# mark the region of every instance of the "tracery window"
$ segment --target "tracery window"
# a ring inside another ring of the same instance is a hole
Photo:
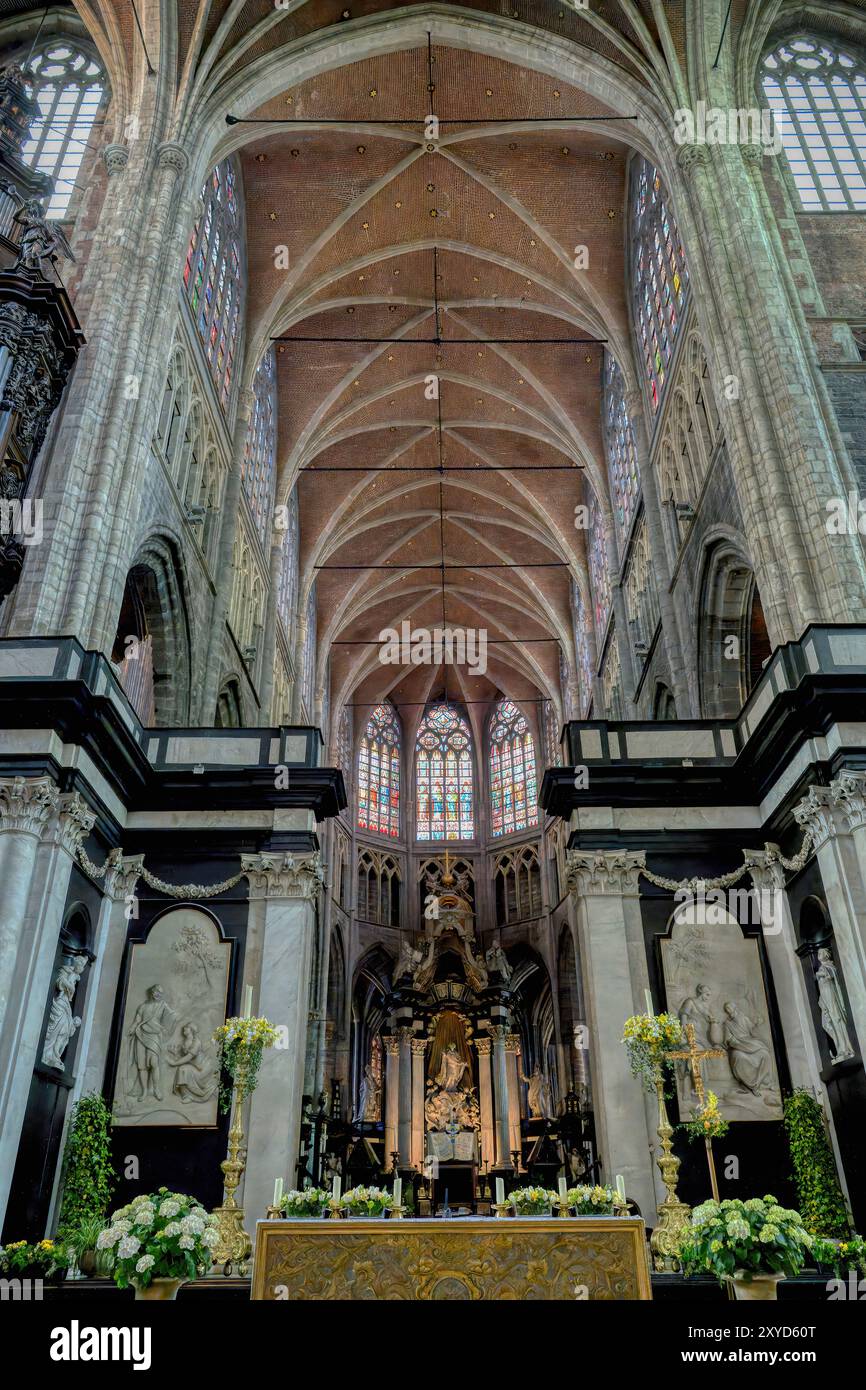
[[[277,596],[277,611],[287,637],[292,633],[295,625],[295,610],[298,580],[299,525],[297,492],[294,488],[287,503],[287,524],[283,535],[280,574]]]
[[[589,503],[588,557],[594,612],[596,635],[600,639],[606,627],[611,605],[611,588],[607,544],[603,516],[594,492]]]
[[[526,846],[520,849],[502,854],[497,858],[494,876],[497,926],[540,916],[543,911],[540,870],[537,851],[533,846]]]
[[[106,87],[105,73],[97,57],[65,39],[50,39],[21,66],[33,79],[40,113],[31,125],[29,138],[22,150],[24,162],[54,179],[54,189],[47,205],[47,218],[60,220],[67,212],[81,164]]]
[[[612,628],[601,672],[601,682],[605,713],[605,718],[613,720],[621,720],[625,718],[625,708],[622,689],[620,657],[616,629]]]
[[[527,719],[511,700],[501,699],[493,712],[490,727],[489,771],[491,800],[491,832],[494,837],[538,825],[536,765],[534,743]]]
[[[391,855],[379,853],[365,848],[359,855],[357,881],[358,887],[356,909],[357,919],[387,926],[399,926],[400,894],[400,868]]]
[[[611,494],[621,547],[625,543],[640,491],[640,478],[633,427],[626,406],[622,373],[618,363],[610,354],[605,353],[604,409],[606,445],[611,486]]]
[[[638,157],[632,175],[633,303],[637,337],[644,363],[647,385],[653,410],[657,411],[662,397],[674,344],[688,296],[689,276],[683,244],[659,172],[643,158]]]
[[[803,209],[811,211],[866,211],[866,68],[849,54],[827,42],[803,35],[782,44],[764,57],[760,84],[769,106],[775,114],[776,131],[786,155]]]
[[[357,824],[359,829],[372,831],[393,837],[399,835],[401,728],[396,712],[391,704],[380,704],[374,708],[359,744],[358,763],[358,801]]]
[[[416,836],[418,840],[455,840],[472,838],[474,834],[474,807],[471,733],[467,722],[451,705],[439,704],[430,709],[422,722],[416,742],[415,765],[417,795],[416,806]]]
[[[317,606],[316,587],[315,582],[311,588],[307,603],[305,636],[302,657],[303,679],[302,694],[308,718],[312,718],[315,675],[315,665],[317,646]]]
[[[559,740],[559,727],[555,707],[552,701],[545,700],[543,706],[543,721],[545,760],[547,768],[561,765],[562,755]]]
[[[272,491],[274,483],[276,448],[276,391],[274,350],[270,348],[264,356],[256,371],[253,384],[254,402],[241,465],[242,486],[250,506],[259,536],[264,539],[272,509]]]
[[[591,642],[590,615],[581,590],[575,581],[573,587],[575,644],[580,687],[581,707],[581,716],[586,717],[592,702],[594,667]]]
[[[202,188],[201,197],[205,208],[192,230],[183,276],[186,295],[223,411],[227,410],[230,401],[244,290],[244,277],[242,224],[234,166],[229,158],[215,166]]]

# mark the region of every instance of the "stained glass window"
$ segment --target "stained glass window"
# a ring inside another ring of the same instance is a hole
[[[622,372],[617,362],[610,354],[605,353],[604,409],[606,445],[611,486],[611,495],[616,522],[621,542],[625,543],[640,491],[640,480],[634,434],[625,401]]]
[[[274,351],[272,346],[263,357],[254,377],[254,404],[247,435],[241,467],[242,484],[250,506],[258,533],[263,540],[272,514],[272,491],[274,479],[276,450],[276,396]]]
[[[306,615],[306,630],[302,657],[303,673],[303,699],[308,718],[312,722],[315,676],[315,669],[317,646],[317,604],[316,585],[314,581],[308,596]]]
[[[490,778],[492,835],[497,836],[538,825],[536,765],[534,743],[527,719],[513,702],[502,698],[493,712],[490,728]]]
[[[82,161],[105,90],[105,73],[96,56],[83,52],[67,41],[52,39],[21,65],[33,79],[40,113],[31,125],[29,139],[22,148],[23,161],[54,180],[54,188],[47,205],[47,218],[60,219],[66,214]]]
[[[633,259],[633,302],[639,350],[643,358],[648,389],[654,412],[659,408],[675,342],[688,295],[689,276],[684,249],[666,191],[658,171],[642,157],[636,157],[632,173]]]
[[[591,640],[590,617],[583,595],[578,585],[574,582],[573,591],[575,644],[581,696],[581,716],[586,717],[593,698],[593,664]]]
[[[770,108],[775,114],[776,131],[786,155],[803,209],[819,211],[866,211],[866,66],[841,50],[803,35],[780,46],[764,57],[761,85]]]
[[[450,705],[441,704],[431,708],[422,722],[416,743],[415,756],[417,799],[416,834],[418,840],[449,840],[468,839],[474,837],[474,812],[471,734],[467,721]]]
[[[588,554],[591,588],[593,601],[596,634],[599,642],[605,630],[611,604],[611,591],[607,544],[603,517],[595,494],[591,494],[589,509]]]
[[[244,291],[243,244],[242,225],[235,171],[231,160],[225,160],[212,170],[201,191],[204,211],[195,224],[190,238],[183,276],[185,291],[202,346],[223,410],[227,410],[230,400]]]
[[[299,527],[297,493],[294,488],[287,503],[287,525],[283,536],[280,575],[277,597],[277,611],[287,637],[291,637],[295,629],[295,606],[297,599],[298,571],[298,537]]]
[[[357,824],[359,829],[373,831],[393,838],[399,835],[400,787],[400,755],[401,737],[399,721],[395,709],[389,704],[380,704],[374,708],[359,745],[357,802],[358,806]]]

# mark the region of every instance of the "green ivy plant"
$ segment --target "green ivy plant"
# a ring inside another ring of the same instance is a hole
[[[64,1153],[63,1168],[63,1193],[58,1228],[60,1233],[72,1235],[83,1225],[97,1218],[104,1219],[117,1181],[110,1154],[110,1135],[111,1113],[103,1097],[97,1091],[81,1097],[74,1107]]]
[[[843,1237],[850,1232],[850,1220],[839,1181],[834,1156],[825,1125],[823,1110],[816,1098],[806,1089],[798,1089],[784,1100],[784,1120],[794,1172],[800,1210],[805,1228],[814,1235]]]

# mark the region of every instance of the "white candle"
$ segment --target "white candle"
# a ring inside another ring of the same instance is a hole
[[[625,1183],[622,1175],[616,1175],[616,1183],[617,1191],[624,1200],[626,1196]]]
[[[275,1181],[274,1188],[273,1203],[271,1204],[275,1207],[278,1207],[283,1194],[283,1181],[282,1177],[278,1177]]]
[[[645,1004],[647,1015],[654,1016],[654,1010],[652,998],[650,990],[646,988],[645,992]]]
[[[559,1195],[560,1201],[564,1206],[567,1201],[567,1184],[565,1176],[561,1175],[559,1178]]]
[[[243,1017],[247,1019],[251,1018],[252,1012],[252,995],[253,993],[251,985],[246,985],[244,992],[244,1008]]]
[[[393,1204],[396,1209],[401,1205],[402,1191],[402,1181],[400,1177],[396,1176],[393,1182]]]
[[[333,1179],[332,1190],[332,1199],[337,1202],[340,1199],[341,1191],[341,1179],[339,1175],[335,1175]]]
[[[504,1181],[502,1178],[497,1177],[495,1180],[495,1199],[497,1205],[503,1205],[505,1200]]]

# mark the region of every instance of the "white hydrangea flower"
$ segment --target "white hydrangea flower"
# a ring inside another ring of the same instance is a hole
[[[133,1236],[128,1235],[121,1238],[118,1248],[118,1256],[121,1258],[128,1258],[136,1254],[139,1250],[141,1246],[140,1240]]]
[[[182,1233],[182,1224],[176,1221],[170,1221],[159,1235],[166,1237],[172,1237]]]
[[[176,1215],[180,1212],[180,1204],[171,1198],[167,1198],[160,1204],[159,1211],[159,1215],[163,1217],[172,1217]]]
[[[143,1273],[150,1269],[154,1265],[155,1261],[153,1256],[147,1254],[140,1257],[136,1264],[136,1272]]]
[[[97,1238],[96,1249],[111,1249],[120,1238],[121,1232],[115,1227],[102,1229]]]
[[[218,1232],[216,1228],[212,1227],[207,1227],[204,1231],[201,1236],[202,1243],[206,1248],[210,1249],[216,1245],[218,1238]]]
[[[195,1246],[195,1242],[192,1236],[186,1235],[181,1235],[179,1242],[179,1248],[186,1250],[192,1250]]]
[[[155,1219],[155,1211],[153,1206],[148,1203],[144,1203],[134,1208],[133,1219],[134,1224],[144,1226],[152,1225]]]

